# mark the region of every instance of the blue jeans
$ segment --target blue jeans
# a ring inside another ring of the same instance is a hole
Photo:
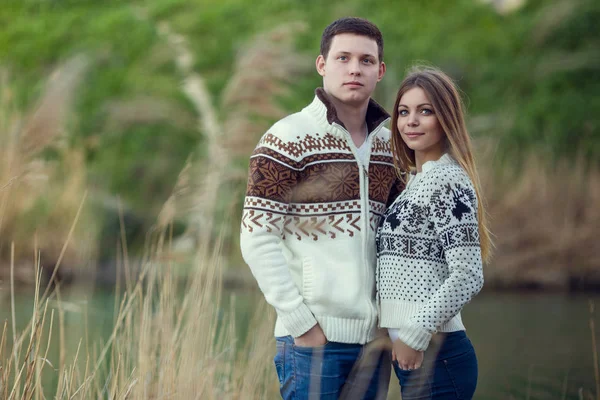
[[[472,399],[477,384],[478,372],[477,360],[474,349],[464,331],[436,334],[425,354],[423,365],[419,369],[412,371],[401,370],[396,361],[393,362],[394,370],[399,380],[403,400],[452,400],[456,399],[465,400]]]
[[[366,345],[337,343],[331,342],[319,347],[303,347],[294,345],[294,339],[290,336],[276,338],[277,350],[274,361],[280,384],[280,392],[283,400],[320,399],[386,399],[391,371],[391,356],[388,343],[385,339],[376,340]]]

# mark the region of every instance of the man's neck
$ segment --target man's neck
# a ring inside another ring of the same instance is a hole
[[[366,115],[369,102],[367,101],[360,105],[351,105],[341,102],[333,96],[329,95],[328,96],[336,111],[338,119],[342,122],[350,134],[354,142],[358,147],[364,142],[367,132]]]

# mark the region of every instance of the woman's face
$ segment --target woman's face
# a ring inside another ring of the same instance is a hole
[[[403,140],[410,149],[414,150],[418,169],[425,162],[439,159],[443,155],[445,147],[445,136],[438,119],[434,112],[432,105],[424,90],[419,87],[414,87],[404,93],[400,100],[398,108],[395,112],[398,112],[397,127]]]

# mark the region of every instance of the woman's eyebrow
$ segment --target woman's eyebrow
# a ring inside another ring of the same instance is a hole
[[[417,105],[417,108],[424,106],[428,106],[432,107],[433,106],[429,103],[424,103]],[[397,107],[401,107],[410,108],[407,105],[401,104]]]

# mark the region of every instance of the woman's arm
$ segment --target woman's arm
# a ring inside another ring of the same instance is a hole
[[[436,236],[441,244],[448,270],[448,277],[438,289],[411,319],[408,327],[402,329],[399,333],[400,340],[416,350],[424,350],[428,347],[431,335],[460,312],[463,307],[479,292],[483,285],[483,275],[477,216],[477,201],[474,188],[467,177],[451,178],[442,172],[435,175],[433,183],[435,187],[429,201],[429,217]]]

